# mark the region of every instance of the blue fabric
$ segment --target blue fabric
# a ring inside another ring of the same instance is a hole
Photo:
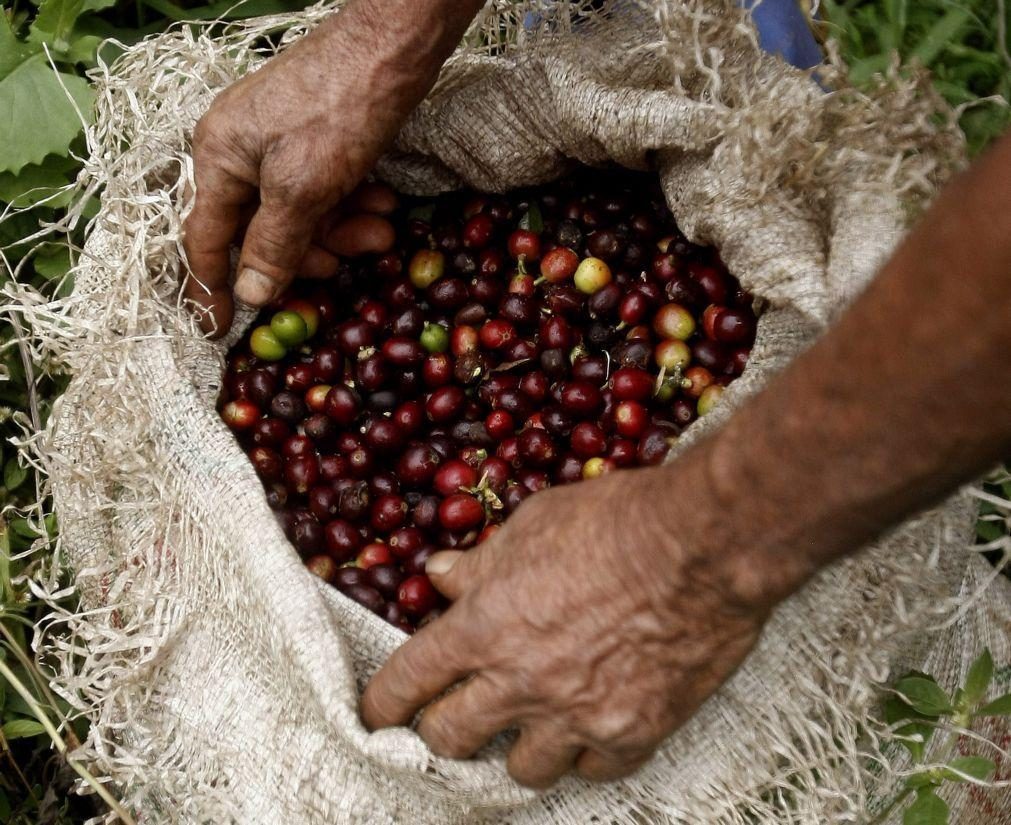
[[[785,60],[798,68],[805,69],[821,64],[823,58],[820,48],[810,29],[807,19],[796,0],[740,0],[740,5],[750,10],[754,19],[762,48],[771,53],[778,54]]]
[[[740,6],[751,11],[759,36],[759,42],[764,50],[777,55],[798,68],[805,69],[819,65],[823,59],[821,50],[811,31],[807,20],[796,0],[736,0]],[[541,15],[535,12],[528,12],[524,19],[524,28],[533,30],[541,21]]]

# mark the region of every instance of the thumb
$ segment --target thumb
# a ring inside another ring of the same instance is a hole
[[[485,565],[484,558],[488,555],[479,548],[467,552],[455,551],[442,551],[431,556],[426,563],[425,571],[435,587],[445,596],[454,602],[480,581]]]
[[[297,210],[276,201],[263,201],[248,225],[243,245],[234,292],[238,299],[254,307],[262,307],[276,298],[294,279],[309,246],[316,221],[319,216],[304,208]]]

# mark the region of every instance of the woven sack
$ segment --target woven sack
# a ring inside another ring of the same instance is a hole
[[[746,665],[634,777],[604,786],[569,778],[540,796],[511,782],[504,769],[507,736],[467,762],[436,758],[409,728],[366,733],[356,712],[362,686],[406,637],[309,575],[275,521],[253,469],[214,410],[226,350],[252,318],[243,313],[225,342],[202,340],[178,296],[184,269],[179,241],[193,168],[188,149],[192,127],[219,91],[310,28],[335,8],[325,4],[299,14],[259,19],[216,32],[185,26],[145,41],[96,74],[99,96],[82,188],[103,194],[70,299],[24,305],[39,350],[74,376],[37,448],[50,478],[61,529],[61,559],[73,568],[82,601],[78,613],[54,612],[42,650],[56,662],[55,688],[93,722],[82,753],[144,823],[720,823],[819,823],[860,821],[884,806],[909,768],[877,719],[882,685],[911,667],[927,668],[950,687],[986,643],[1000,665],[1010,663],[1007,584],[972,551],[973,506],[967,492],[911,520],[857,555],[832,566],[778,609]],[[752,359],[717,411],[687,429],[678,450],[707,435],[820,333],[881,265],[914,213],[958,162],[962,144],[954,131],[933,117],[939,103],[920,80],[896,81],[859,95],[828,65],[817,81],[759,50],[750,18],[729,1],[644,2],[493,3],[481,14],[429,97],[408,122],[376,174],[403,191],[426,195],[465,185],[496,191],[551,181],[579,164],[616,165],[657,173],[678,223],[693,241],[714,245],[763,308]],[[1008,822],[1007,784],[949,793],[957,822]],[[968,748],[993,758],[1002,730],[982,730]]]

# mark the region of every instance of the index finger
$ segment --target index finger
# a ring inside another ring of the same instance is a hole
[[[461,612],[454,606],[443,616],[422,628],[394,652],[382,669],[372,678],[362,697],[360,710],[364,723],[369,730],[407,724],[419,710],[451,686],[467,676],[472,670],[466,652],[471,646],[466,622],[460,619]]]
[[[193,208],[184,225],[183,245],[191,272],[183,283],[183,295],[204,310],[200,319],[202,328],[219,336],[227,332],[232,320],[233,301],[228,281],[230,270],[230,247],[239,229],[242,207],[255,196],[255,187],[234,177],[216,165],[213,160],[202,162],[198,159],[196,169],[196,190]]]

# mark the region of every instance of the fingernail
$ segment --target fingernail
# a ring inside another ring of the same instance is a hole
[[[271,278],[252,268],[248,267],[242,269],[235,283],[234,294],[240,300],[252,306],[259,307],[269,303],[273,298],[276,291],[276,283]]]
[[[437,576],[441,576],[447,574],[463,554],[459,551],[444,551],[432,555],[426,562],[425,569],[427,574]]]

